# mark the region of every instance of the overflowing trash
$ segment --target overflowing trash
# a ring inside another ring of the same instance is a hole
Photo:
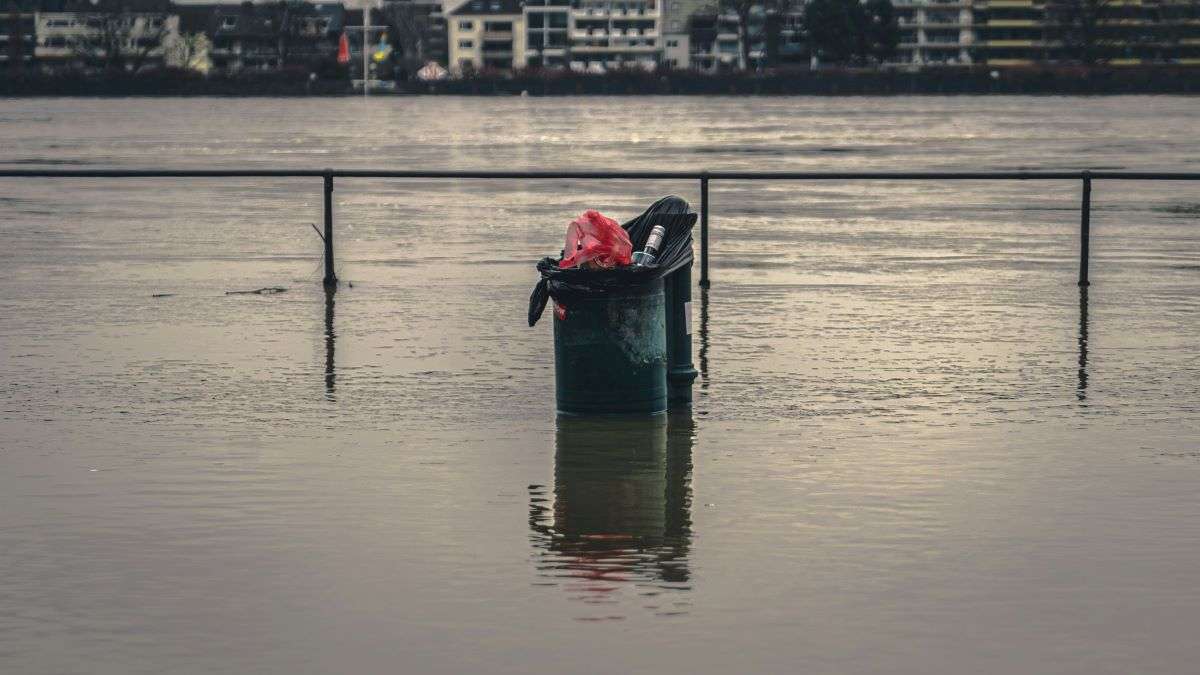
[[[564,249],[559,258],[547,257],[536,263],[541,278],[529,297],[528,324],[533,327],[540,318],[549,299],[555,300],[557,318],[565,321],[572,299],[610,295],[662,278],[693,261],[692,230],[697,217],[685,200],[670,195],[657,201],[643,213],[622,225],[594,210],[587,211],[569,225]]]
[[[577,267],[587,269],[610,268],[631,264],[632,244],[628,234],[616,221],[594,210],[588,210],[569,224],[562,258],[557,265],[562,269]]]

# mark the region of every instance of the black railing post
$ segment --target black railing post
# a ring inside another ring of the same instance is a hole
[[[323,283],[328,288],[335,288],[338,282],[334,268],[333,227],[333,174],[331,169],[326,169],[323,176],[324,186],[324,276]]]
[[[1082,171],[1082,178],[1081,227],[1080,234],[1080,268],[1078,285],[1082,287],[1089,285],[1090,216],[1091,188],[1092,179],[1089,171]]]
[[[700,242],[700,275],[699,286],[706,289],[710,287],[708,259],[708,238],[709,206],[709,182],[708,171],[701,171],[700,186],[700,219],[701,223]]]

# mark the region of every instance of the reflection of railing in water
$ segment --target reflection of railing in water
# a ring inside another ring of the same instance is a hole
[[[1088,361],[1088,286],[1079,286],[1079,323],[1078,346],[1078,381],[1076,393],[1077,399],[1081,402],[1085,401],[1087,397],[1088,375],[1087,371]]]
[[[709,287],[709,182],[715,180],[840,181],[1073,180],[1082,181],[1082,194],[1080,216],[1080,254],[1079,285],[1087,285],[1089,280],[1090,216],[1092,183],[1096,180],[1200,181],[1200,172],[1073,171],[915,172],[864,171],[852,172],[688,171],[497,171],[475,170],[333,170],[260,169],[244,170],[201,169],[172,170],[159,169],[0,169],[0,178],[284,178],[319,177],[323,179],[324,207],[324,229],[318,232],[324,244],[324,284],[337,285],[334,263],[333,194],[335,178],[451,179],[536,180],[552,179],[649,180],[698,180],[700,191],[700,287]]]
[[[699,334],[700,345],[698,358],[699,362],[700,387],[703,392],[709,388],[708,358],[709,354],[709,334],[708,330],[709,320],[709,290],[706,286],[700,290],[701,300]]]
[[[325,293],[325,315],[324,319],[325,337],[325,385],[326,399],[335,400],[335,381],[336,377],[335,366],[335,351],[336,335],[334,325],[335,288],[326,286]]]
[[[617,602],[615,595],[627,585],[638,586],[637,600],[654,613],[671,614],[685,612],[689,602],[677,592],[690,590],[689,554],[691,541],[691,458],[695,431],[690,414],[642,418],[608,417],[596,418],[560,417],[557,421],[554,486],[530,485],[530,527],[538,575],[551,584],[560,585],[575,598],[598,609],[600,616],[580,617],[586,619],[621,618],[604,607]]]

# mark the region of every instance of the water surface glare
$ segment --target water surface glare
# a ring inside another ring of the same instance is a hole
[[[320,282],[321,180],[0,180],[0,673],[765,672],[1183,673],[1195,669],[1200,611],[1200,298],[1200,184],[1095,183],[1091,288],[1077,289],[1079,183],[712,183],[712,290],[695,296],[696,405],[692,413],[650,420],[555,420],[550,322],[524,326],[534,260],[559,248],[567,220],[588,207],[625,219],[666,193],[699,202],[694,182],[339,180],[334,194],[340,291],[327,296]],[[952,170],[1068,169],[1200,170],[1200,132],[1195,99],[1182,97],[714,98],[479,99],[475,98],[0,100],[0,167]],[[274,295],[225,295],[271,285],[289,289]]]

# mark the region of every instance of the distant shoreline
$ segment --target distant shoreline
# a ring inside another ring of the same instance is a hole
[[[797,70],[762,73],[711,74],[687,71],[659,73],[615,72],[604,76],[558,72],[479,76],[458,80],[398,83],[395,90],[383,89],[371,92],[376,95],[567,96],[588,95],[749,95],[772,96],[805,95],[829,96],[948,95],[1063,95],[1200,94],[1200,67],[1168,66],[1085,68],[1072,67],[1041,67],[993,69],[985,67],[932,69],[914,72],[861,70]],[[345,79],[310,79],[302,74],[286,73],[206,78],[188,74],[158,71],[135,76],[87,77],[77,74],[54,76],[8,76],[0,81],[0,97],[74,96],[79,97],[126,96],[153,97],[221,96],[242,97],[354,96],[362,94]]]

